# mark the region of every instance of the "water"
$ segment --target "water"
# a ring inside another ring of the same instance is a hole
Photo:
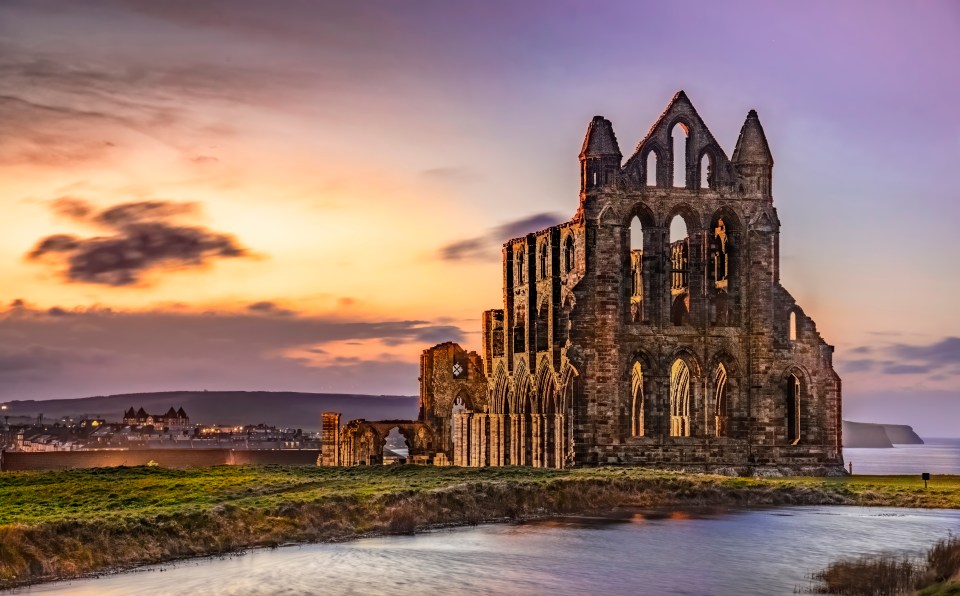
[[[29,594],[112,595],[145,594],[211,594],[246,595],[443,593],[448,594],[687,594],[788,594],[808,585],[807,575],[840,556],[885,552],[918,555],[949,532],[960,533],[960,511],[846,507],[794,507],[720,512],[648,511],[619,522],[567,519],[512,525],[494,525],[432,532],[410,537],[382,537],[337,544],[324,544],[253,551],[243,556],[187,561],[94,579],[36,586],[17,592]]]
[[[884,475],[889,474],[913,474],[918,475],[923,472],[934,474],[960,474],[960,439],[934,439],[925,439],[925,445],[896,445],[892,448],[875,449],[871,448],[844,448],[843,452],[845,463],[853,462],[854,474]]]

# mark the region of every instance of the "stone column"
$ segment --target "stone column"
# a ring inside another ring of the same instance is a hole
[[[522,465],[521,452],[521,425],[522,415],[518,414],[509,414],[510,420],[510,465]]]
[[[498,466],[498,446],[499,442],[498,425],[498,419],[499,415],[495,414],[488,414],[487,416],[488,456],[488,466]]]
[[[469,413],[466,411],[462,411],[456,414],[454,445],[454,465],[459,466],[469,466]]]
[[[542,467],[541,420],[541,416],[538,414],[530,414],[531,432],[531,463],[533,467]]]

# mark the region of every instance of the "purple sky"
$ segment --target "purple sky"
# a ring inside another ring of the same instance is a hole
[[[0,320],[0,399],[69,397],[116,392],[196,388],[417,393],[417,351],[449,338],[477,350],[480,311],[500,305],[499,242],[518,229],[568,218],[577,206],[577,155],[586,125],[595,113],[609,117],[627,155],[678,89],[684,89],[729,155],[748,109],[757,108],[774,154],[774,196],[782,224],[782,281],[836,349],[836,364],[844,380],[845,418],[910,423],[927,436],[960,434],[960,319],[954,302],[960,291],[958,164],[960,157],[960,4],[954,2],[545,2],[87,1],[7,0],[0,4],[0,257],[0,300],[10,305]],[[162,252],[107,272],[63,265],[55,251],[28,258],[40,240],[64,233],[83,240],[75,250],[92,250],[101,237],[129,247],[131,226],[151,225],[171,238],[201,238],[205,248],[189,254]],[[159,207],[151,213],[105,224],[102,215],[114,206],[147,201]]]

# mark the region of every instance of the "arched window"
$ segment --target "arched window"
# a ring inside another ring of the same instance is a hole
[[[671,368],[670,399],[671,425],[670,436],[690,436],[691,432],[690,425],[690,369],[682,359],[676,359]]]
[[[716,436],[720,437],[727,436],[727,370],[721,362],[715,372],[715,398],[716,410],[715,415],[716,429]]]
[[[688,136],[688,128],[683,122],[677,122],[671,130],[671,134],[673,159],[673,187],[687,187],[686,172],[686,161]]]
[[[715,166],[712,153],[708,150],[702,155],[700,163],[700,188],[707,189],[716,188],[715,177]]]
[[[717,287],[726,288],[730,273],[730,253],[731,245],[724,219],[721,216],[717,221],[713,231],[712,251],[713,255],[712,264],[714,281]]]
[[[455,400],[452,406],[451,417],[451,438],[452,444],[455,444],[456,438],[456,423],[458,414],[466,409],[464,399],[458,395]]]
[[[652,150],[647,155],[645,163],[646,176],[645,185],[654,187],[657,186],[657,165],[658,157],[656,151]]]
[[[796,312],[792,310],[789,315],[789,341],[797,341],[797,327]]]
[[[575,246],[572,234],[567,236],[564,245],[564,270],[567,274],[573,270],[575,261]]]
[[[540,279],[546,279],[547,275],[547,258],[548,252],[546,243],[541,245],[539,256],[539,273]]]
[[[632,407],[632,435],[636,437],[644,436],[644,404],[643,381],[643,372],[640,362],[635,362],[632,368],[631,377]]]
[[[670,231],[671,283],[670,289],[671,297],[671,322],[677,326],[689,324],[690,295],[689,288],[689,240],[686,223],[681,216],[677,215],[671,220]]]
[[[802,387],[800,379],[796,374],[790,374],[787,379],[786,404],[787,441],[794,445],[800,442],[801,408],[801,401]]]
[[[643,248],[644,238],[643,227],[638,216],[632,220],[630,228],[630,321],[639,322],[645,320],[644,311]]]
[[[516,254],[516,280],[518,285],[524,283],[524,252],[522,248],[519,248]]]

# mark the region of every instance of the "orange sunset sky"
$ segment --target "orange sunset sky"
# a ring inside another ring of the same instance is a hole
[[[729,155],[748,109],[758,109],[774,155],[774,198],[781,220],[782,281],[836,349],[835,362],[844,382],[846,419],[910,423],[927,436],[960,435],[960,270],[956,228],[960,215],[957,166],[960,161],[960,10],[955,3],[812,2],[793,8],[781,3],[637,2],[191,2],[11,0],[0,3],[0,332],[0,401],[178,389],[253,389],[412,395],[417,392],[417,357],[423,348],[449,339],[479,350],[480,312],[501,305],[500,244],[508,238],[570,218],[578,204],[578,154],[586,125],[595,113],[610,118],[627,155],[677,90],[683,88]]]

